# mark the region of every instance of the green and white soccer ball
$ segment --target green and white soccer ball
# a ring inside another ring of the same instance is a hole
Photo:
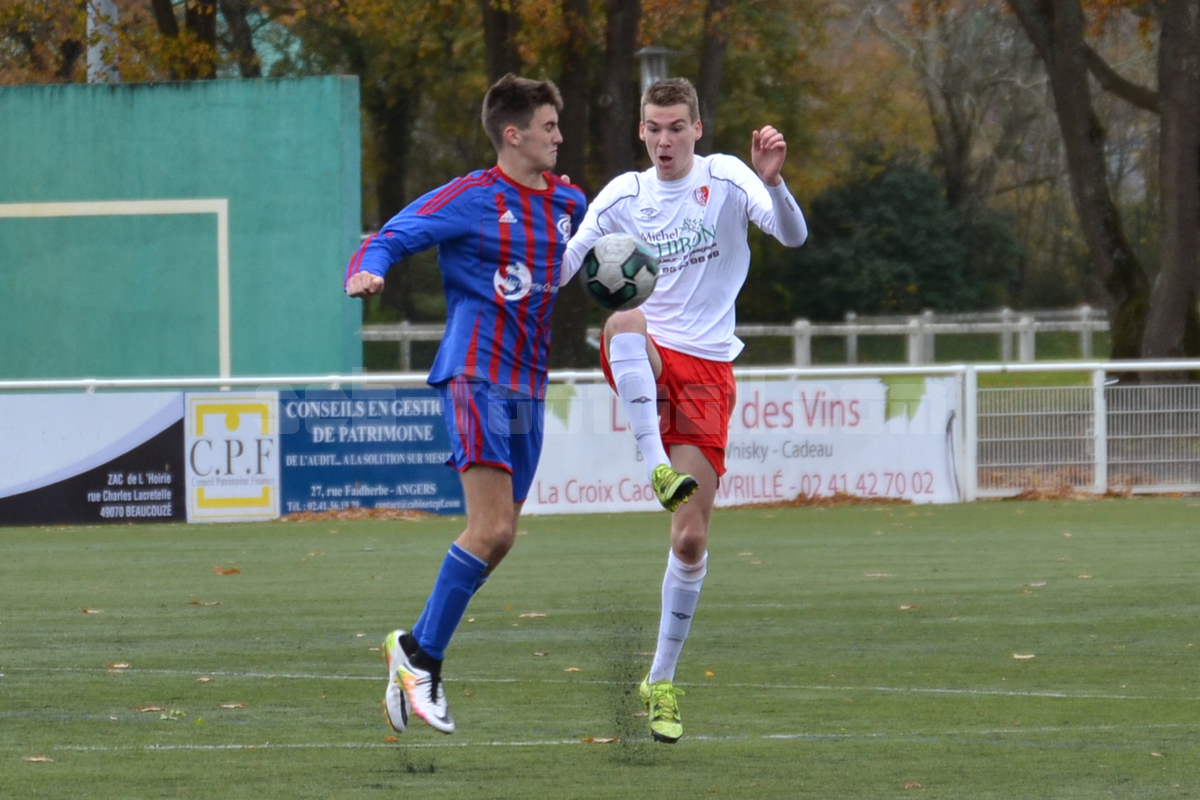
[[[584,258],[580,272],[589,297],[603,308],[613,311],[629,310],[642,304],[654,291],[659,269],[657,259],[640,239],[625,233],[614,233],[600,237]]]

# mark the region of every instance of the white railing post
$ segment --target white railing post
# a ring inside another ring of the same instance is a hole
[[[922,320],[924,331],[922,355],[923,357],[923,363],[934,363],[936,359],[935,339],[935,335],[932,331],[931,327],[935,321],[934,311],[926,309],[922,315]]]
[[[846,364],[857,364],[858,335],[852,332],[848,332],[845,337],[845,348]],[[848,324],[854,324],[857,317],[856,313],[852,311],[847,311],[845,315],[845,322]]]
[[[924,358],[922,351],[924,336],[924,327],[923,320],[919,317],[911,317],[908,322],[907,343],[907,363],[911,366],[918,366],[923,364]]]
[[[1000,313],[1002,328],[1000,335],[1000,360],[1003,362],[1008,362],[1012,360],[1012,310],[1004,306]]]
[[[963,394],[964,400],[963,423],[963,478],[962,483],[965,502],[972,502],[978,498],[978,391],[977,374],[974,366],[968,365],[965,370]]]
[[[1084,360],[1090,360],[1092,356],[1093,344],[1093,333],[1091,327],[1091,310],[1089,305],[1084,304],[1079,307],[1079,312],[1081,327],[1079,332],[1081,357]]]
[[[807,319],[796,319],[793,323],[793,362],[795,366],[804,367],[811,365],[811,325]]]
[[[1035,331],[1033,318],[1028,316],[1022,316],[1018,323],[1018,358],[1020,362],[1025,363],[1033,362],[1035,358]]]
[[[1106,374],[1104,370],[1094,370],[1092,377],[1093,393],[1094,470],[1093,491],[1098,494],[1105,494],[1108,490],[1107,472],[1108,468],[1107,437],[1107,406],[1105,392]]]
[[[399,353],[400,369],[403,373],[411,371],[412,355],[412,341],[408,334],[411,326],[409,320],[404,320],[399,323]]]

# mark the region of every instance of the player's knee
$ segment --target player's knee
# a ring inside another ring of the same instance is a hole
[[[673,551],[678,558],[686,563],[697,563],[703,556],[707,548],[707,533],[697,526],[686,526],[676,531],[672,543]]]
[[[622,333],[631,333],[646,334],[646,321],[644,315],[640,309],[634,309],[627,311],[615,312],[606,320],[604,328],[604,335],[609,338]]]

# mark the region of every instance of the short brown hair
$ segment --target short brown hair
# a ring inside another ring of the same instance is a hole
[[[645,90],[641,99],[641,115],[644,120],[644,106],[649,105],[664,107],[682,104],[687,105],[691,122],[700,119],[698,95],[694,87],[686,78],[676,77],[657,81]]]
[[[502,146],[504,130],[511,125],[523,130],[527,128],[538,109],[545,105],[552,105],[556,111],[561,111],[563,106],[561,94],[553,82],[548,80],[536,81],[519,77],[510,72],[490,87],[483,101],[482,121],[484,129],[498,152]]]

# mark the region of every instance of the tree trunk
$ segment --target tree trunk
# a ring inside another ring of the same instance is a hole
[[[558,150],[557,172],[570,177],[574,183],[586,189],[586,147],[588,131],[588,98],[591,94],[588,77],[588,25],[590,6],[588,0],[562,0],[562,10],[566,31],[559,88],[564,98],[564,108],[560,116],[560,128],[564,139]],[[574,280],[559,290],[552,322],[552,347],[550,353],[550,367],[555,368],[589,367],[593,365],[586,341],[588,301],[579,282]]]
[[[726,20],[731,0],[706,0],[697,91],[703,130],[701,139],[697,142],[697,152],[705,155],[713,153],[717,123],[717,111],[723,72],[723,61],[727,45]]]
[[[216,77],[216,24],[217,0],[187,0],[185,15],[185,27],[199,42],[207,46],[201,55],[192,60],[184,77],[194,79],[211,79]]]
[[[1119,213],[1108,187],[1104,147],[1105,134],[1093,109],[1089,86],[1083,14],[1079,0],[1007,0],[1046,67],[1065,150],[1074,205],[1092,261],[1111,298],[1113,306],[1112,357],[1120,359],[1138,358],[1149,295],[1148,279],[1127,239]]]
[[[232,47],[237,57],[240,76],[248,79],[262,77],[261,61],[257,55],[253,39],[253,34],[246,16],[247,7],[243,0],[220,0],[220,9],[229,29]]]
[[[364,92],[363,104],[374,124],[376,151],[382,165],[375,191],[380,226],[401,210],[407,202],[406,185],[409,158],[411,154],[412,132],[420,102],[420,95],[395,88]],[[388,272],[381,301],[385,306],[399,310],[404,319],[413,319],[416,310],[413,299],[411,270],[400,268]]]
[[[1145,358],[1178,358],[1197,353],[1187,346],[1188,317],[1196,315],[1196,293],[1200,286],[1200,0],[1166,0],[1160,13],[1160,33],[1158,68],[1158,97],[1160,113],[1160,170],[1162,231],[1160,268],[1151,293],[1141,353]]]
[[[639,114],[639,98],[634,98],[634,57],[641,12],[640,0],[606,0],[607,15],[605,41],[604,86],[600,104],[604,112],[602,131],[603,160],[606,180],[633,169],[636,165],[634,145],[636,124]]]
[[[516,36],[519,30],[520,20],[514,12],[504,7],[496,0],[479,0],[482,18],[485,48],[485,58],[489,84],[493,84],[506,74],[511,73],[519,75],[523,66],[517,49]]]

